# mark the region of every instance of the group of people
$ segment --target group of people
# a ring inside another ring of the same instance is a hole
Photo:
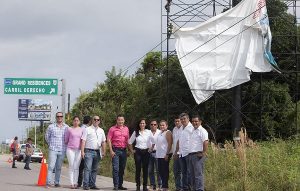
[[[140,190],[147,191],[148,177],[150,178],[150,185],[152,190],[168,190],[169,172],[169,164],[172,157],[174,161],[173,171],[176,185],[176,190],[193,190],[197,191],[204,190],[203,168],[208,146],[208,133],[201,125],[202,121],[198,115],[192,117],[190,122],[189,115],[185,113],[180,114],[175,120],[175,126],[171,132],[168,128],[168,122],[164,120],[158,121],[154,120],[150,121],[150,129],[147,128],[147,123],[146,119],[140,119],[136,125],[133,132],[130,137],[129,129],[125,124],[125,119],[123,115],[116,116],[116,125],[110,127],[106,138],[104,130],[100,126],[100,116],[95,116],[91,117],[85,116],[83,120],[83,125],[80,126],[80,120],[78,116],[73,117],[72,127],[70,127],[63,122],[63,113],[59,112],[56,115],[56,122],[48,126],[45,136],[45,139],[49,147],[49,151],[47,183],[47,187],[51,187],[53,171],[55,171],[54,186],[59,188],[60,184],[61,167],[66,154],[68,159],[71,188],[75,189],[82,186],[84,190],[95,189],[99,189],[96,185],[96,177],[98,170],[100,160],[106,155],[106,143],[112,160],[113,190],[128,190],[123,185],[123,179],[127,157],[127,148],[134,157],[136,171],[135,175],[136,185],[136,190]],[[141,170],[143,173],[143,182],[141,186]]]
[[[32,140],[31,138],[27,138],[27,142],[26,142],[24,154],[25,154],[24,159],[25,164],[24,169],[27,170],[31,170],[29,166],[29,165],[31,161],[31,157],[33,153],[33,149]],[[10,150],[12,154],[12,168],[17,168],[15,161],[19,158],[20,150],[20,146],[18,141],[18,137],[16,136],[13,140],[10,145]]]
[[[141,183],[140,179],[141,169],[143,172],[143,191],[147,191],[147,181],[149,175],[150,181],[151,189],[155,191],[158,185],[158,190],[168,190],[169,172],[169,164],[171,159],[173,158],[173,170],[175,181],[176,191],[184,190],[185,191],[191,190],[196,191],[204,191],[204,163],[207,151],[208,143],[208,133],[201,125],[202,121],[199,115],[193,116],[191,122],[190,122],[188,113],[183,113],[174,120],[175,126],[172,132],[168,129],[168,122],[162,119],[159,123],[155,120],[150,121],[150,131],[146,127],[146,119],[140,119],[136,127],[129,140],[129,149],[134,155],[136,170],[135,177],[137,189],[139,191]],[[155,168],[158,171],[157,186],[155,181],[154,170]]]

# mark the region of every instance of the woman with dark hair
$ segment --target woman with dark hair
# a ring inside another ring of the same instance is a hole
[[[149,160],[150,152],[149,154],[149,149],[151,146],[150,138],[151,136],[151,131],[147,129],[146,128],[146,121],[145,119],[141,119],[136,126],[135,130],[131,136],[129,140],[129,149],[132,154],[134,154],[135,165],[136,169],[135,177],[136,183],[136,191],[140,191],[140,186],[141,180],[140,182],[141,169],[143,169],[143,191],[147,191],[148,169]],[[135,141],[135,148],[133,148],[133,144]]]
[[[160,177],[162,181],[162,189],[163,191],[167,191],[168,190],[169,170],[169,164],[172,153],[171,154],[172,144],[173,140],[171,131],[168,130],[168,125],[167,121],[163,120],[161,120],[159,124],[161,132],[160,133],[157,138],[156,147],[156,157],[158,160],[158,169]],[[152,145],[153,149],[154,145]]]
[[[65,142],[67,146],[67,148],[66,153],[69,165],[69,174],[70,178],[71,188],[74,189],[78,187],[77,183],[78,181],[79,170],[79,166],[81,161],[81,152],[80,148],[81,144],[81,137],[83,133],[83,128],[80,128],[80,121],[78,116],[74,116],[76,117],[73,117],[73,127],[69,127],[66,132],[65,135]]]

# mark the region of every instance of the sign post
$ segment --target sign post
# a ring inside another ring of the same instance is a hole
[[[58,80],[56,79],[33,78],[32,78],[4,78],[4,94],[17,94],[38,95],[57,95],[58,91]]]

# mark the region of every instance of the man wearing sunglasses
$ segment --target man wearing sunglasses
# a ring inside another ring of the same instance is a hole
[[[103,129],[99,127],[100,121],[100,117],[98,116],[94,116],[93,118],[92,125],[86,128],[85,129],[82,136],[81,141],[82,139],[81,146],[81,153],[82,157],[84,160],[84,168],[83,189],[86,190],[92,189],[95,190],[99,190],[99,189],[96,185],[96,178],[98,170],[99,162],[104,155],[105,157],[106,145],[105,143],[106,139],[105,134]]]
[[[151,145],[155,145],[153,149],[150,154],[149,163],[148,169],[150,182],[151,188],[152,190],[156,190],[156,186],[155,175],[157,178],[157,183],[158,189],[159,191],[162,185],[162,182],[158,172],[158,161],[156,157],[156,144],[158,135],[162,132],[158,128],[158,124],[156,120],[152,120],[150,123],[151,135],[151,139],[150,137],[151,143]]]
[[[61,169],[63,161],[65,156],[66,150],[66,146],[64,141],[65,131],[67,130],[68,126],[63,121],[63,113],[61,112],[57,112],[56,115],[56,122],[48,126],[47,131],[46,129],[45,139],[47,143],[49,148],[48,157],[48,166],[47,183],[46,187],[48,188],[51,186],[52,180],[52,173],[55,168],[55,178],[54,183],[55,187],[60,187],[59,181],[60,182]]]

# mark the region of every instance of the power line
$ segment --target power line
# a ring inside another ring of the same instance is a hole
[[[121,73],[125,73],[132,67],[146,56],[147,54],[148,53],[154,50],[161,45],[168,39],[166,38],[158,44],[145,54],[136,60],[131,64],[127,66],[124,70],[121,70]],[[194,18],[198,15],[195,14],[194,15],[190,20],[186,21],[185,22],[185,23],[174,31],[175,32],[176,32],[186,25],[188,23]],[[206,5],[206,8],[209,4],[207,3],[203,5],[201,5],[201,6],[194,9],[188,12],[188,13],[193,11],[198,8],[202,7]],[[193,5],[188,6],[188,8],[186,8],[186,10],[193,7],[195,5],[191,4]],[[200,11],[199,11],[200,13],[203,9]],[[204,0],[200,1],[201,2]]]

